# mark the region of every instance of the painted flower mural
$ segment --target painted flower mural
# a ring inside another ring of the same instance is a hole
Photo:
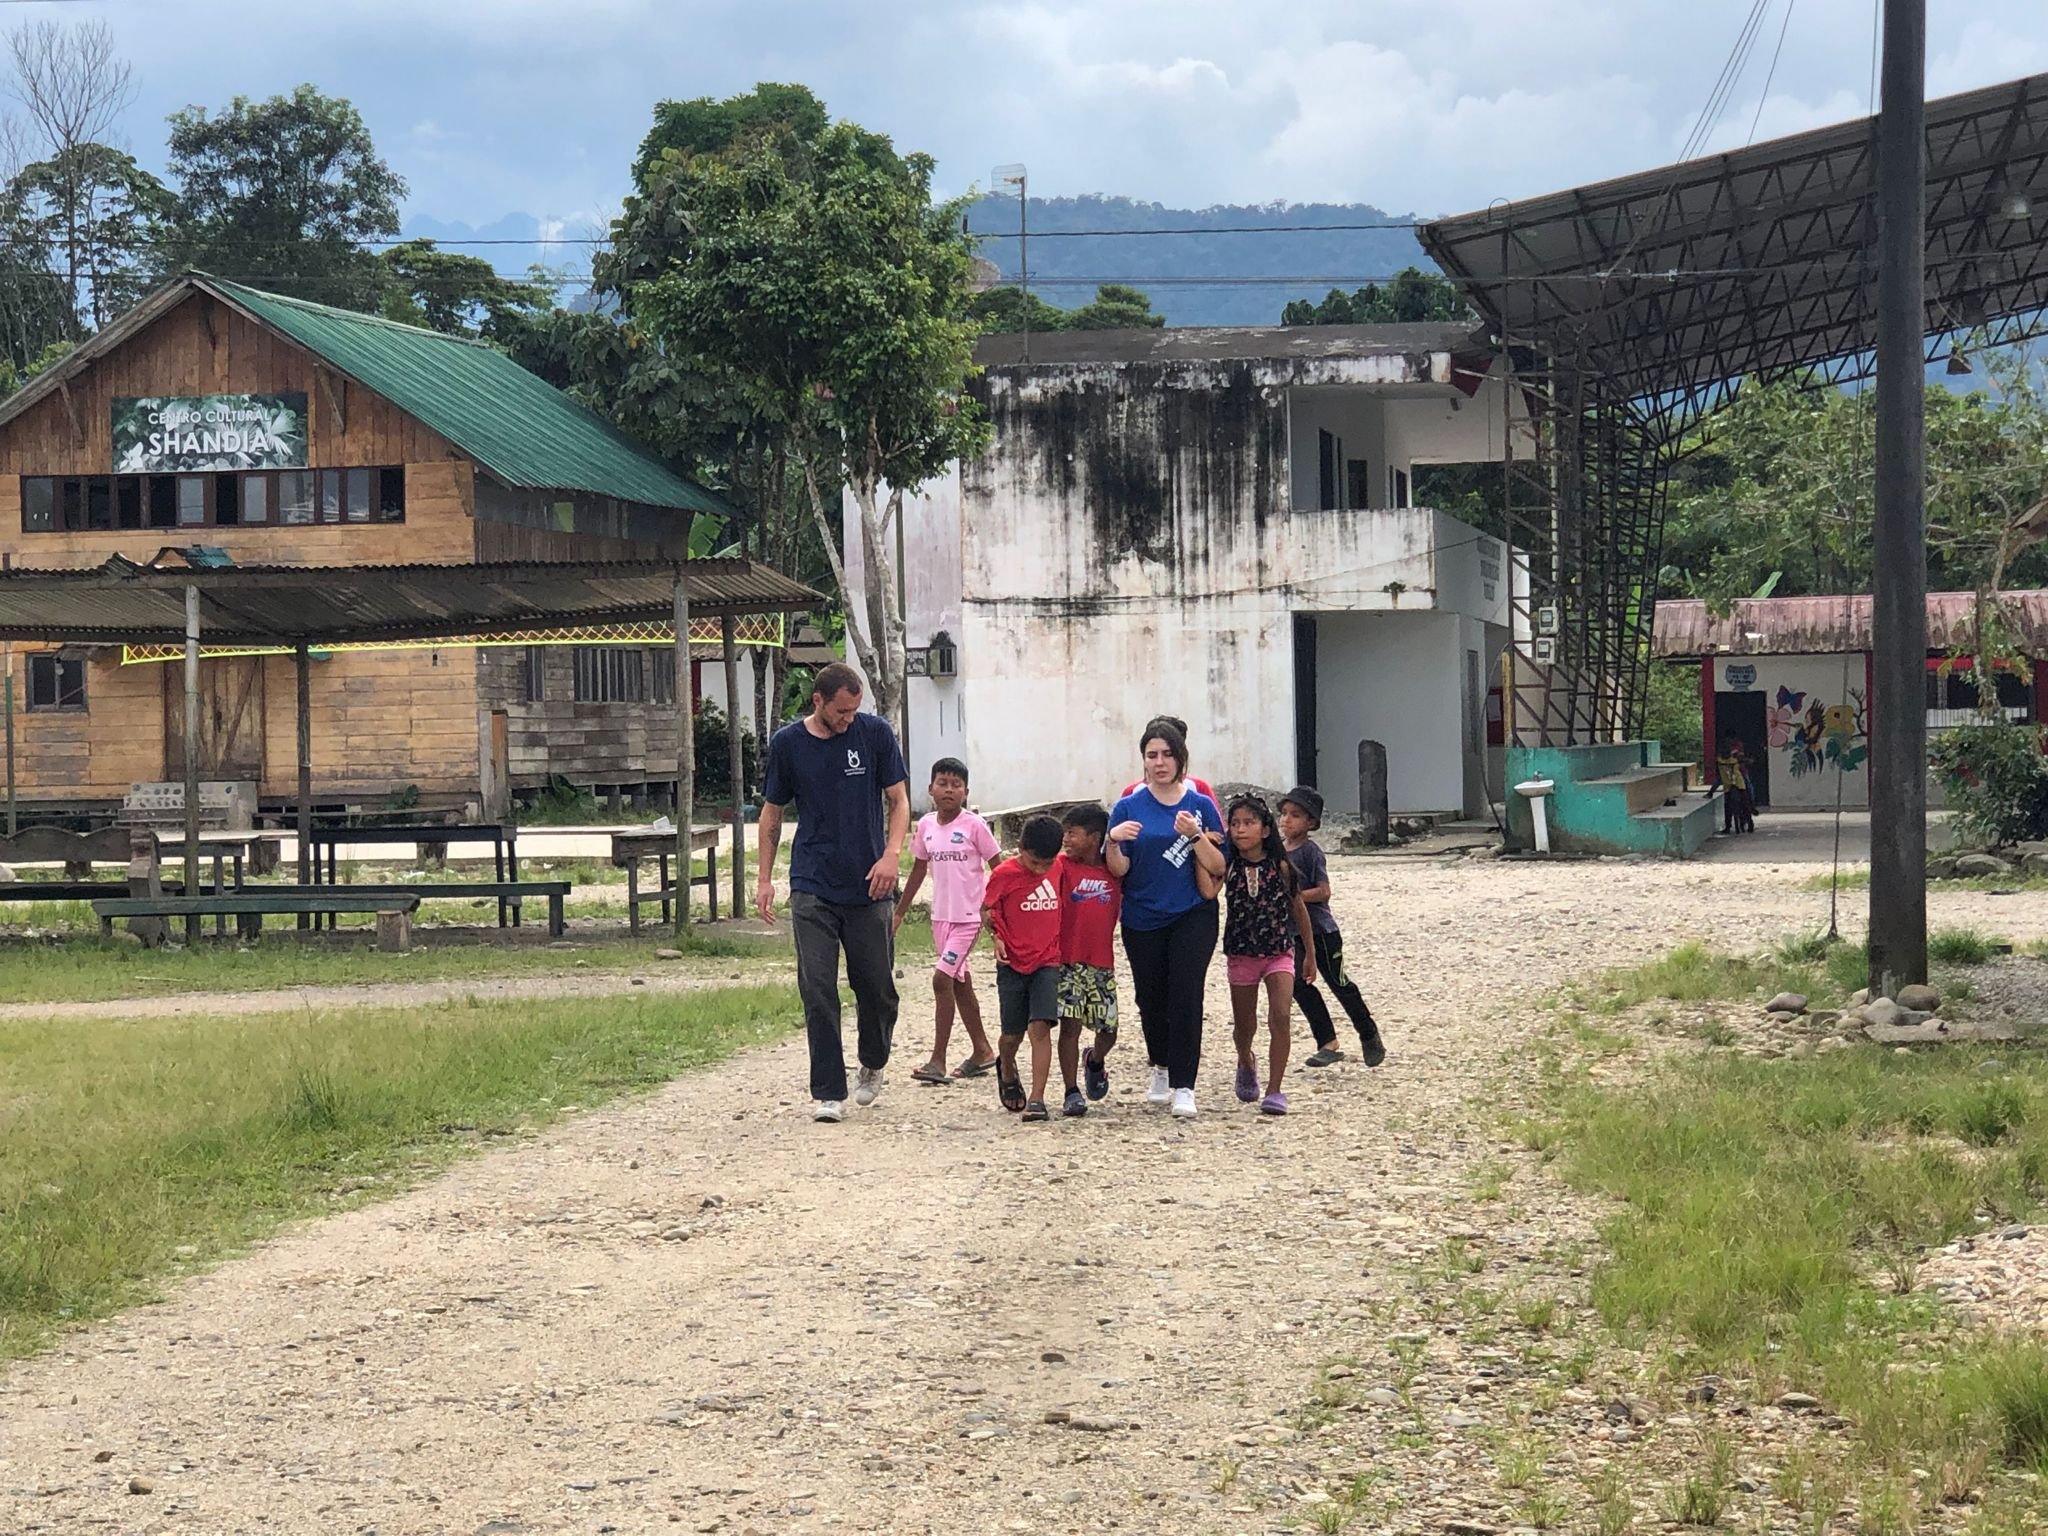
[[[1866,702],[1861,690],[1848,690],[1848,702],[1830,705],[1817,698],[1781,687],[1769,716],[1771,746],[1786,748],[1789,769],[1796,777],[1831,765],[1842,772],[1859,772],[1868,758]],[[1784,735],[1780,736],[1781,716]]]

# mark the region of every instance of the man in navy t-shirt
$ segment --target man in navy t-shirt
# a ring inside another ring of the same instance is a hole
[[[859,1073],[854,1102],[869,1106],[881,1089],[897,1016],[891,916],[909,818],[907,774],[896,737],[886,720],[860,711],[863,690],[857,672],[835,662],[817,673],[809,716],[778,731],[769,744],[758,838],[757,912],[766,921],[773,922],[773,871],[786,806],[796,803],[798,823],[792,850],[790,910],[808,1039],[814,1120],[838,1122],[847,1093],[839,986],[841,951],[856,1002]]]

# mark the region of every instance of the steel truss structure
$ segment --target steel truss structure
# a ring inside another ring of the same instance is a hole
[[[1874,372],[1876,119],[1871,118],[1432,223],[1418,231],[1425,248],[1481,314],[1534,423],[1533,453],[1504,465],[1509,536],[1528,559],[1528,581],[1511,585],[1516,661],[1508,712],[1517,745],[1573,745],[1640,735],[1666,490],[1672,465],[1740,387],[1791,378],[1830,388],[1866,379]],[[2048,74],[1928,102],[1926,329],[1930,361],[1963,336],[1978,348],[2013,344],[2048,333]]]

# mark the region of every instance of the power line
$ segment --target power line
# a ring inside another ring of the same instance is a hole
[[[1740,32],[1678,157],[1681,163],[1692,159],[1704,145],[1711,132],[1714,121],[1725,105],[1746,66],[1750,51],[1770,0],[1754,0]]]
[[[1796,5],[1796,0],[1787,0],[1784,20],[1760,96],[1757,110],[1744,145],[1753,142],[1782,53],[1791,18]]]

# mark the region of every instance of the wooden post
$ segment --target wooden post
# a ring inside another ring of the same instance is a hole
[[[1382,743],[1364,739],[1357,745],[1358,779],[1362,841],[1368,846],[1386,846],[1389,841],[1389,823],[1386,749]]]
[[[733,843],[731,864],[732,884],[732,914],[737,919],[745,910],[744,872],[746,824],[745,811],[744,758],[739,707],[738,664],[734,616],[729,612],[721,618],[721,642],[726,681],[730,773],[733,790],[732,807]]]
[[[188,584],[185,591],[185,795],[184,818],[185,848],[185,894],[189,897],[199,895],[200,865],[200,596],[197,584]],[[199,919],[187,918],[187,942],[197,938]]]
[[[5,759],[7,810],[7,833],[12,838],[18,831],[18,796],[16,762],[15,712],[16,706],[14,662],[14,644],[8,641],[5,650]]]
[[[675,805],[677,851],[675,930],[679,937],[687,933],[690,921],[689,906],[695,790],[694,726],[689,649],[690,641],[690,611],[686,580],[686,565],[680,561],[676,566],[673,605],[675,656],[674,703],[678,719],[677,770]]]
[[[312,771],[310,709],[310,670],[308,645],[302,641],[295,644],[297,788],[298,881],[302,885],[312,884],[311,815],[311,793]]]

